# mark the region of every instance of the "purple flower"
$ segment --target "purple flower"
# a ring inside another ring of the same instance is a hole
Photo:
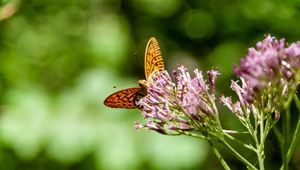
[[[265,89],[271,89],[274,87],[278,88],[276,90],[280,89],[282,94],[285,94],[286,87],[291,86],[295,86],[298,80],[295,79],[299,71],[300,63],[300,42],[294,43],[285,48],[285,39],[278,40],[275,38],[268,35],[262,42],[258,42],[255,48],[250,48],[245,58],[241,59],[240,65],[234,69],[235,74],[242,80],[243,86],[243,92],[242,96],[246,101],[251,103],[261,95]],[[239,95],[240,101],[241,99]]]
[[[167,133],[163,127],[158,123],[152,121],[148,121],[147,124],[146,123],[148,129],[151,130],[155,131],[162,134],[167,134]],[[144,125],[143,125],[137,122],[135,122],[135,127],[136,129],[140,129],[146,126]]]
[[[296,42],[296,43],[289,44],[291,45],[285,49],[285,54],[287,55],[287,59],[288,61],[286,62],[290,63],[290,65],[294,68],[298,68],[299,70],[300,60],[300,42]]]
[[[215,88],[216,79],[219,74],[220,76],[220,73],[216,70],[209,70],[208,72],[207,70],[208,78],[209,82],[212,87]]]
[[[235,103],[231,102],[231,98],[222,96],[219,100],[240,118],[246,117],[251,113],[256,114],[260,111],[277,114],[277,119],[280,108],[280,102],[285,100],[290,92],[296,89],[296,87],[299,82],[300,58],[300,42],[290,44],[288,47],[285,47],[285,39],[278,40],[275,38],[268,35],[262,42],[258,42],[255,48],[250,48],[247,55],[241,60],[240,65],[234,69],[235,73],[241,81],[241,86],[236,81],[232,81],[231,87],[238,97],[239,101]]]
[[[231,97],[226,97],[222,96],[220,99],[221,103],[223,103],[227,108],[228,106],[229,110],[239,117],[242,118],[247,117],[249,114],[248,110],[249,111],[248,109],[247,112],[244,111],[242,107],[240,102],[233,103],[231,99]]]
[[[216,77],[219,73],[214,70],[207,73],[211,83],[207,84],[204,79],[202,73],[196,69],[194,71],[195,77],[192,78],[187,70],[184,66],[180,66],[177,70],[173,71],[175,78],[175,82],[173,82],[167,71],[158,71],[149,76],[148,83],[147,95],[137,103],[143,108],[142,113],[145,118],[148,119],[148,123],[144,124],[136,124],[136,128],[147,128],[147,129],[169,134],[180,133],[180,131],[191,130],[202,128],[203,124],[207,117],[213,119],[217,114],[217,110],[215,104],[215,98],[210,89],[214,88]]]

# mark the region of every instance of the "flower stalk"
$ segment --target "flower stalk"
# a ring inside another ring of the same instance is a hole
[[[287,160],[286,158],[287,163],[289,162],[295,149],[298,139],[299,141],[300,129],[300,116],[299,114],[297,123],[293,137],[291,141],[290,147],[288,148],[287,155]],[[294,100],[297,108],[300,113],[300,101],[297,95],[295,93],[294,98]]]
[[[210,140],[209,143],[211,146],[213,151],[221,164],[225,170],[230,170],[230,168],[226,162],[223,158],[221,154],[220,154],[218,150]]]

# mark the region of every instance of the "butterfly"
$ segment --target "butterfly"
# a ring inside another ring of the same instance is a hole
[[[137,104],[136,104],[142,97],[146,96],[147,92],[147,81],[149,76],[154,72],[158,70],[165,70],[164,64],[158,42],[154,37],[151,37],[148,42],[146,47],[144,61],[144,68],[146,80],[139,80],[138,82],[140,87],[130,88],[125,89],[114,93],[107,97],[104,101],[104,105],[109,107],[116,108],[127,108],[131,109],[138,108]]]

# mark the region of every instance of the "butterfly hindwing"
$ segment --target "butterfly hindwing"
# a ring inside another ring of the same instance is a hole
[[[142,94],[142,89],[140,88],[129,88],[127,89],[121,90],[112,94],[105,99],[104,104],[109,107],[116,108],[137,108],[136,102],[138,101]]]
[[[159,45],[157,41],[154,37],[151,37],[146,47],[144,63],[145,73],[146,80],[150,75],[150,74],[157,70],[164,70],[164,64],[161,53]]]

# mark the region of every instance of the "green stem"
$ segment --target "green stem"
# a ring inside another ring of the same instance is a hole
[[[202,135],[198,134],[185,131],[181,131],[182,134],[192,137],[205,140],[212,141],[217,141],[219,140],[215,139]]]
[[[284,119],[287,117],[283,117],[282,130],[282,134],[281,143],[282,143],[281,147],[282,163],[282,169],[286,170],[286,123]]]
[[[212,142],[213,140],[217,141],[218,140],[213,139],[209,137],[207,137],[203,135],[192,133],[184,131],[182,131],[182,133],[188,136],[194,137],[200,139],[204,139],[208,141],[211,146],[213,151],[217,157],[221,164],[225,170],[230,170],[230,168],[227,164],[226,162],[221,155],[217,149]],[[219,139],[218,141],[219,142]]]
[[[249,162],[241,155],[233,148],[224,140],[221,140],[221,141],[232,153],[232,154],[242,162],[247,165],[250,169],[257,170],[257,168]]]
[[[217,149],[211,141],[208,141],[211,146],[213,151],[218,159],[225,170],[230,170],[230,168],[226,162],[218,151]]]
[[[288,170],[288,163],[289,161],[287,159],[288,152],[287,149],[289,141],[290,123],[290,105],[293,98],[293,95],[289,95],[289,97],[285,103],[283,107],[284,112],[285,116],[283,118],[283,126],[282,124],[283,130],[282,129],[283,134],[282,143],[281,151],[282,157],[282,161],[283,165],[282,165],[281,169]]]
[[[280,148],[282,148],[283,145],[282,142],[281,138],[282,140],[282,135],[277,126],[274,126],[273,130],[276,137],[279,143]]]
[[[290,119],[290,109],[288,108],[285,113],[286,116],[285,117],[284,126],[285,124],[284,140],[283,138],[284,142],[283,148],[284,146],[284,153],[283,151],[284,160],[283,158],[284,162],[283,161],[284,165],[284,170],[288,170],[288,166],[287,153],[287,149],[289,141],[289,135]]]
[[[198,134],[192,133],[185,131],[180,132],[188,136],[194,137],[200,139],[206,140],[208,138],[206,136]]]
[[[300,132],[300,116],[299,114],[297,124],[295,130],[290,146],[287,152],[286,161],[286,163],[287,165],[290,160],[292,156],[297,143]],[[298,97],[296,96],[298,95],[294,95],[294,100],[296,105],[298,109],[299,112],[300,110],[300,102]]]
[[[266,122],[265,128],[264,141],[266,140],[267,136],[272,128],[276,126],[275,125],[277,121],[274,121],[272,117],[271,118],[271,114],[270,114],[267,119]],[[279,134],[274,134],[277,135],[281,135]]]
[[[257,170],[257,168],[249,162],[233,148],[224,140],[222,139],[223,140],[218,140],[218,142],[220,142],[226,146],[233,154],[234,155],[242,162],[244,163],[249,167],[254,170]],[[195,137],[195,138],[209,140],[207,141],[212,142],[214,139],[207,137],[206,136],[197,134],[184,131],[182,131],[182,133],[188,136]],[[213,150],[216,155],[220,161],[223,167],[226,169],[223,164],[223,160],[226,163],[223,158],[221,159],[218,157],[221,156],[217,150],[216,149],[217,148],[213,147]],[[218,152],[217,154],[216,151]]]
[[[265,143],[264,138],[265,140],[264,136],[265,136],[264,132],[265,134],[264,127],[265,129],[264,124],[264,116],[265,118],[264,112],[261,112],[260,125],[259,124],[260,128],[260,142],[257,142],[257,153],[258,159],[260,170],[264,170],[264,141]]]
[[[224,133],[226,137],[227,137],[233,141],[237,142],[246,148],[254,152],[256,152],[256,149],[251,146],[252,145],[245,144],[245,143],[241,141],[226,133]]]

